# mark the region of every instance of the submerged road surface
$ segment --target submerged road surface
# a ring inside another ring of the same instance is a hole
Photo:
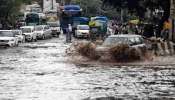
[[[70,46],[64,43],[64,38],[54,38],[50,40],[44,40],[34,43],[26,43],[14,48],[1,48],[0,51],[0,100],[119,100],[133,100],[133,99],[137,100],[143,99],[162,100],[175,99],[175,66],[159,66],[152,68],[154,66],[113,66],[101,65],[73,64],[67,62],[67,57],[64,50]]]

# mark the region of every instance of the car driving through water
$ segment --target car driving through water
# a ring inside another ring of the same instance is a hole
[[[129,47],[140,48],[145,48],[145,49],[147,48],[145,43],[144,42],[144,38],[143,40],[142,36],[138,35],[130,35],[126,34],[122,34],[120,35],[112,35],[105,39],[104,43],[96,48],[96,51],[99,52],[103,53],[108,52],[110,48],[116,46],[120,44],[125,44],[129,46]]]

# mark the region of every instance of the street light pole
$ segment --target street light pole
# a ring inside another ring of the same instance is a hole
[[[53,0],[52,1],[52,11],[54,8],[53,4],[54,6],[53,1]]]

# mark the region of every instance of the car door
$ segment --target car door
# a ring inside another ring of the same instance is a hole
[[[15,38],[15,40],[18,39],[18,41],[21,41],[20,32],[21,31],[16,30],[14,31],[13,31]],[[16,41],[15,41],[15,42],[16,42]]]
[[[52,31],[50,27],[48,25],[48,35],[51,36],[52,35]]]
[[[49,37],[50,31],[49,32],[49,28],[50,27],[46,26],[46,30],[45,33],[47,37]]]
[[[36,39],[37,37],[37,35],[35,31],[35,28],[31,28],[31,32],[33,39]]]
[[[23,42],[24,36],[22,35],[22,31],[19,30],[18,32],[19,36],[18,35],[19,38],[18,39],[22,42]]]
[[[18,31],[13,31],[14,43],[16,45],[18,45],[19,41],[19,35],[17,35],[18,33]]]
[[[43,34],[47,37],[47,28],[48,27],[44,26]]]

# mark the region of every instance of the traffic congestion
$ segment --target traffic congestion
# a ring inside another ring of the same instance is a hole
[[[174,36],[175,26],[173,14],[175,2],[167,0],[162,1],[160,0],[3,0],[0,4],[0,100],[174,100],[175,98],[175,55],[175,34]]]

